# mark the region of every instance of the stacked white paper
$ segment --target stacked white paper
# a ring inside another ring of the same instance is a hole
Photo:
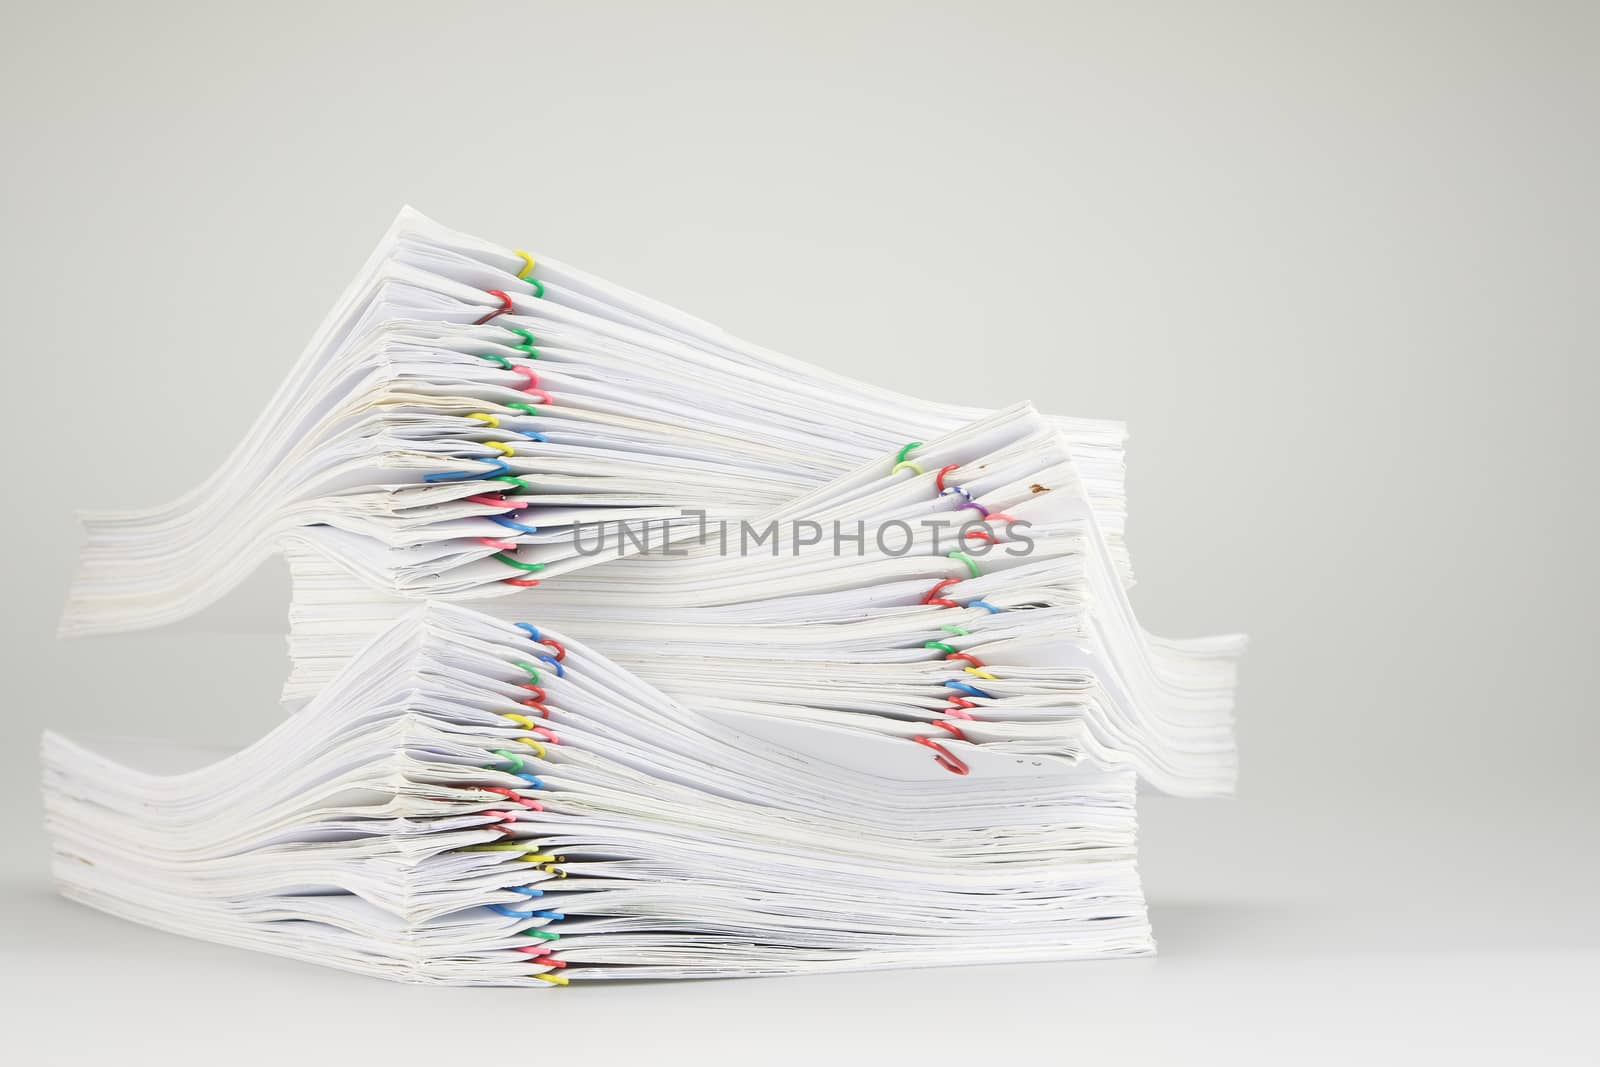
[[[44,743],[46,804],[62,892],[89,905],[173,932],[395,979],[452,984],[556,985],[593,979],[719,977],[1145,954],[1153,949],[1134,863],[1133,778],[1128,772],[1020,770],[997,759],[967,778],[950,778],[902,746],[882,743],[870,774],[795,754],[701,717],[567,637],[531,632],[462,609],[434,606],[409,613],[360,653],[303,712],[245,751],[178,775],[145,774],[48,734]],[[535,671],[545,695],[539,711],[522,702]],[[559,655],[563,670],[538,669]]]
[[[531,273],[518,253],[448,231],[406,209],[321,328],[266,410],[212,477],[173,505],[146,511],[86,516],[88,542],[62,624],[63,634],[106,632],[173,622],[217,600],[274,552],[293,545],[328,554],[378,588],[421,596],[494,596],[598,562],[574,551],[572,526],[604,519],[698,525],[698,513],[734,518],[763,513],[908,442],[948,432],[984,413],[901,396],[759,349],[672,309],[543,257]],[[1122,425],[1102,421],[1057,419],[1113,555],[1124,575]]]
[[[63,892],[95,906],[177,932],[394,978],[451,983],[561,985],[580,978],[695,977],[1138,954],[1152,949],[1133,860],[1135,782],[1187,797],[1229,794],[1238,770],[1232,729],[1239,635],[1173,641],[1144,631],[1128,600],[1120,424],[1043,416],[1027,405],[989,413],[900,396],[780,356],[578,270],[452,232],[404,211],[219,473],[171,506],[94,518],[62,632],[97,633],[172,622],[215,602],[273,552],[288,556],[294,579],[286,724],[242,752],[181,773],[156,775],[47,735],[45,792]]]
[[[829,725],[918,741],[956,772],[974,748],[1072,762],[1089,757],[1104,765],[1130,764],[1159,789],[1179,795],[1217,795],[1231,791],[1236,771],[1232,729],[1233,688],[1243,639],[1235,636],[1180,642],[1151,637],[1138,626],[1059,431],[1029,410],[995,415],[914,450],[927,467],[921,475],[881,459],[746,527],[710,528],[669,555],[635,556],[567,576],[524,595],[486,601],[486,609],[509,618],[536,599],[543,619],[607,648],[616,661],[701,711],[725,718],[761,716]],[[404,609],[408,601],[373,587],[318,552],[291,553],[295,577],[291,640],[295,669],[285,692],[291,704],[318,690],[351,653]],[[752,531],[771,537],[756,548],[738,542]],[[596,527],[587,540],[622,536]]]

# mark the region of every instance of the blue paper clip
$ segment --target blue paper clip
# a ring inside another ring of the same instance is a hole
[[[538,527],[523,524],[506,518],[500,515],[491,515],[486,517],[499,524],[505,527],[527,533],[538,533]]]
[[[495,476],[509,473],[509,469],[506,464],[499,459],[491,459],[475,457],[469,457],[481,462],[492,463],[496,469],[486,473],[476,473],[468,471],[447,471],[435,472],[424,475],[424,481],[431,483],[460,480],[477,480],[490,478]]]

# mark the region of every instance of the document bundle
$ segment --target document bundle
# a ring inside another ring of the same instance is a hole
[[[72,635],[172,623],[213,603],[274,552],[288,558],[294,585],[284,724],[239,753],[192,753],[179,739],[129,752],[92,752],[51,733],[44,741],[46,805],[62,892],[97,908],[179,933],[405,981],[549,987],[620,978],[730,977],[892,967],[1137,955],[1154,951],[1135,865],[1135,785],[1193,798],[1229,794],[1236,774],[1232,705],[1243,638],[1162,639],[1141,629],[1130,605],[1120,424],[1043,415],[1028,405],[986,412],[896,395],[751,345],[666,306],[559,263],[449,231],[406,209],[218,473],[168,507],[86,517],[88,538],[61,629]]]

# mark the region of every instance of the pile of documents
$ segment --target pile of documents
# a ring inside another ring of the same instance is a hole
[[[273,553],[288,557],[294,581],[285,724],[243,751],[218,757],[171,743],[97,754],[47,734],[44,781],[59,884],[73,899],[172,931],[408,981],[549,986],[609,978],[720,977],[882,967],[1136,955],[1154,950],[1135,867],[1135,782],[1184,797],[1229,794],[1237,771],[1231,722],[1241,636],[1172,640],[1145,633],[1129,605],[1121,424],[1041,415],[1027,404],[992,413],[900,396],[771,352],[574,268],[446,230],[404,210],[254,425],[212,478],[166,508],[86,516],[87,544],[61,627],[65,634],[103,633],[172,623],[217,601]]]

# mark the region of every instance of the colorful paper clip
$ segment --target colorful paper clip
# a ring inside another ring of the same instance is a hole
[[[487,290],[488,295],[498,297],[501,303],[499,308],[491,311],[473,323],[473,325],[483,325],[504,314],[510,312],[513,308],[513,303],[511,299],[503,290]],[[538,295],[542,295],[542,286],[541,291]]]

